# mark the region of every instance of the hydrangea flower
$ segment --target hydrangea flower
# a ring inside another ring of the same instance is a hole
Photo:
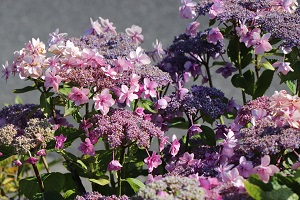
[[[279,168],[274,165],[270,165],[270,156],[268,155],[266,155],[261,158],[261,165],[254,167],[252,171],[257,174],[261,179],[263,182],[267,183],[269,180],[270,176],[273,176],[273,174],[278,172],[280,171]]]
[[[72,87],[72,91],[68,94],[68,98],[73,101],[74,101],[75,105],[78,106],[82,104],[84,104],[88,102],[89,100],[88,96],[89,92],[89,89],[86,88],[80,89],[76,87]]]

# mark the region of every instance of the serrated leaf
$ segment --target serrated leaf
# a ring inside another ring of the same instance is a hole
[[[204,125],[200,125],[202,126],[200,127],[202,131],[203,132],[199,133],[201,137],[201,140],[206,144],[210,146],[215,146],[216,144],[215,136],[215,132],[209,127]]]
[[[253,99],[255,99],[264,95],[267,90],[270,86],[272,82],[274,73],[274,71],[270,70],[264,70],[259,78],[256,83],[255,88],[256,88],[253,97]]]
[[[276,190],[269,191],[262,193],[262,196],[264,200],[299,200],[299,196],[291,191],[291,189],[286,187],[283,187]]]
[[[0,151],[2,154],[2,156],[0,156],[0,161],[2,161],[12,156],[13,155],[17,154],[16,153],[15,154],[12,146],[8,146],[0,145]]]
[[[97,184],[102,186],[106,185],[110,183],[108,176],[101,176],[100,178],[96,179],[89,179],[89,181]]]
[[[252,96],[253,96],[254,90],[254,80],[255,82],[254,74],[252,70],[247,70],[242,76],[238,74],[236,74],[232,77],[231,81],[234,87],[240,88],[248,94]]]
[[[54,93],[42,93],[40,97],[40,106],[42,111],[46,117],[49,117],[50,116],[52,112],[51,97]]]
[[[31,91],[36,90],[36,86],[34,85],[32,86],[27,86],[23,88],[19,89],[15,89],[14,88],[13,93],[23,93]]]
[[[296,93],[296,85],[293,81],[289,80],[288,79],[285,83],[289,89],[292,93],[292,95],[295,95]]]
[[[125,179],[126,183],[127,181],[131,187],[134,191],[135,193],[141,188],[145,186],[140,180],[133,178],[129,178]]]
[[[70,87],[62,87],[64,88],[59,88],[58,92],[59,90],[59,93],[66,95],[67,95],[71,92],[72,88]]]

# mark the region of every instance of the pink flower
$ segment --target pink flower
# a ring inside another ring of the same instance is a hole
[[[156,39],[155,43],[152,44],[153,48],[155,49],[155,53],[157,54],[159,58],[162,58],[165,53],[164,49],[162,47],[162,43],[160,42]]]
[[[112,32],[113,34],[117,35],[117,32],[115,31],[116,27],[114,27],[112,22],[111,21],[110,23],[108,19],[104,19],[100,17],[99,18],[103,27],[102,30],[104,32]]]
[[[133,67],[131,63],[125,59],[121,58],[123,57],[118,57],[116,61],[115,59],[114,66],[115,66],[114,69],[117,73],[122,73],[124,71],[131,69]]]
[[[90,156],[94,156],[95,154],[95,152],[94,147],[89,138],[86,138],[85,140],[85,144],[83,141],[78,148],[78,150],[82,152],[82,153],[86,155],[87,154],[92,155]]]
[[[183,6],[179,7],[180,15],[181,18],[186,19],[193,19],[196,15],[196,7],[197,3],[192,1],[193,0],[181,0],[181,4],[182,2]]]
[[[82,90],[76,87],[72,87],[72,91],[68,94],[68,98],[71,100],[73,100],[76,106],[80,106],[79,105],[87,103],[89,100],[88,96],[87,96],[89,93],[89,89],[85,88],[82,89]]]
[[[186,31],[185,29],[185,34],[188,35],[195,36],[197,34],[197,30],[200,26],[200,23],[196,21],[192,22],[187,25]]]
[[[278,61],[273,64],[273,65],[276,69],[277,67],[277,71],[275,72],[280,73],[280,72],[285,75],[290,71],[294,72],[292,71],[294,71],[291,67],[289,62],[283,62],[285,61],[281,62]]]
[[[164,149],[164,145],[168,142],[169,137],[167,136],[162,136],[160,139],[159,150],[160,152]]]
[[[66,137],[62,134],[59,136],[54,136],[54,137],[56,141],[56,143],[55,148],[59,150],[63,148],[64,144],[64,143],[67,139],[67,137]]]
[[[139,64],[146,65],[151,63],[151,61],[149,57],[144,53],[142,48],[141,47],[137,47],[136,51],[131,51],[129,55],[131,62],[136,63],[134,64]]]
[[[269,181],[270,176],[273,176],[273,174],[279,172],[280,170],[274,165],[269,165],[270,163],[270,157],[269,155],[265,155],[265,156],[261,158],[261,165],[253,168],[253,173],[258,174],[262,181],[266,183]]]
[[[11,72],[11,70],[9,68],[8,61],[6,61],[4,65],[1,66],[3,67],[2,74],[3,74],[2,79],[4,76],[7,82],[7,78],[8,79]]]
[[[37,151],[36,155],[39,156],[46,156],[46,149],[39,149],[41,150]]]
[[[29,158],[25,160],[25,162],[33,165],[37,162],[38,162],[39,159],[34,157],[29,157]]]
[[[224,9],[224,4],[222,0],[214,0],[214,2],[209,11],[209,13],[210,19],[214,19],[217,15],[223,13]]]
[[[56,92],[58,92],[59,83],[63,80],[62,79],[59,75],[56,75],[56,68],[51,68],[53,69],[51,71],[49,67],[45,72],[45,80],[44,85],[46,88],[47,90],[49,87],[53,87],[53,90]]]
[[[183,154],[184,155],[180,157],[178,161],[178,164],[185,166],[188,166],[198,163],[198,160],[196,159],[194,159],[194,155],[193,153],[189,154],[190,153],[186,152]]]
[[[138,26],[134,25],[133,24],[131,28],[126,28],[125,31],[129,37],[131,37],[134,43],[137,45],[140,43],[142,43],[144,40],[144,36],[140,33],[142,33],[142,28]]]
[[[4,153],[0,152],[0,156],[3,156],[3,154]]]
[[[141,117],[145,116],[144,109],[145,108],[137,107],[134,113],[140,116]]]
[[[122,85],[121,88],[121,92],[119,96],[119,102],[122,103],[126,101],[126,104],[129,108],[130,106],[130,102],[131,102],[136,99],[138,99],[138,96],[135,94],[134,93],[135,88],[134,87],[130,89],[127,89],[129,88],[125,85]]]
[[[159,99],[157,102],[156,102],[154,106],[156,110],[157,109],[166,109],[168,104],[167,100],[164,98]]]
[[[160,165],[162,164],[161,157],[160,155],[156,155],[156,153],[154,150],[151,156],[148,153],[148,157],[144,159],[144,161],[148,166],[148,170],[150,174],[152,172],[154,168],[156,168]]]
[[[180,143],[175,134],[173,134],[172,139],[172,143],[169,151],[170,153],[173,157],[176,156],[179,151],[180,147]]]
[[[222,42],[223,38],[224,40],[223,36],[218,27],[214,28],[212,28],[209,32],[207,38],[206,38],[209,43],[214,43],[212,44],[216,45],[218,41],[221,42]]]
[[[91,19],[90,17],[90,23],[91,21],[92,28],[86,31],[85,30],[85,35],[92,34],[93,32],[97,32],[95,33],[99,34],[103,33],[102,28],[98,21],[99,20],[93,21],[92,17]]]
[[[102,92],[93,98],[95,105],[94,106],[96,110],[100,110],[103,115],[105,115],[109,112],[109,108],[113,105],[115,104],[114,98],[113,100],[111,93],[110,95],[109,90],[110,89],[105,88]]]
[[[260,35],[258,32],[254,32],[253,35],[253,40],[251,41],[251,45],[252,43],[254,49],[254,53],[257,54],[263,55],[265,53],[263,52],[267,52],[273,49],[272,48],[272,47],[268,40],[270,39],[271,33],[264,34],[261,38]]]
[[[158,85],[155,81],[151,81],[149,78],[145,78],[144,81],[144,82],[145,98],[149,98],[150,96],[152,97],[156,97],[157,93],[156,95],[156,89],[158,86]]]
[[[119,163],[120,162],[116,160],[112,160],[108,165],[108,166],[107,170],[110,171],[117,171],[121,169],[122,167],[123,166]]]

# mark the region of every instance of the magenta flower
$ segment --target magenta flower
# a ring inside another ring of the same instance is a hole
[[[29,156],[29,158],[25,160],[25,162],[33,165],[37,162],[38,162],[39,159],[31,156],[30,158]]]
[[[46,149],[39,149],[41,150],[37,151],[36,155],[39,156],[46,156]]]
[[[254,32],[253,35],[253,40],[251,41],[251,45],[252,43],[254,49],[254,53],[257,54],[263,55],[265,53],[263,52],[267,52],[273,49],[272,48],[272,47],[268,40],[270,39],[271,33],[264,34],[261,38],[260,35],[258,32]]]
[[[184,166],[188,166],[193,165],[199,162],[198,161],[197,159],[194,159],[194,155],[193,153],[189,154],[190,153],[186,152],[179,158],[178,163],[179,164]]]
[[[140,33],[142,33],[142,28],[138,26],[134,25],[133,24],[131,28],[126,28],[125,31],[129,37],[131,37],[133,42],[137,45],[140,43],[142,43],[144,40],[144,36]]]
[[[192,22],[187,25],[186,31],[185,29],[185,34],[188,35],[195,36],[197,33],[198,28],[200,27],[200,23],[196,21]]]
[[[94,156],[95,154],[95,152],[94,147],[89,138],[86,138],[84,143],[83,141],[78,148],[78,150],[82,152],[82,153],[86,155],[87,154],[92,155],[90,156]]]
[[[263,182],[267,183],[269,180],[270,176],[273,176],[273,174],[278,172],[280,171],[279,168],[274,165],[270,165],[270,157],[269,155],[265,155],[265,156],[261,158],[261,165],[254,167],[252,171],[260,177]]]
[[[107,171],[117,171],[121,169],[122,167],[123,166],[119,163],[120,162],[116,160],[112,160],[108,165]]]
[[[161,163],[162,165],[161,157],[160,155],[156,155],[156,153],[154,150],[151,156],[148,153],[148,157],[144,159],[144,161],[148,166],[148,170],[150,174],[152,172],[154,168],[157,168]]]
[[[3,154],[4,153],[0,152],[0,156],[3,156]]]
[[[224,38],[223,37],[223,36],[218,27],[214,28],[212,28],[209,32],[207,38],[207,42],[212,43],[215,45],[216,45],[218,41],[221,42],[222,42]]]
[[[89,94],[89,89],[85,88],[82,89],[82,90],[76,87],[72,87],[72,91],[68,94],[68,98],[73,101],[74,101],[75,105],[78,106],[82,104],[88,103],[89,99],[87,95]]]
[[[145,108],[137,107],[134,113],[140,116],[141,117],[145,116],[144,109]]]
[[[119,97],[119,99],[118,99],[120,103],[122,103],[126,102],[126,104],[129,108],[130,106],[130,104],[133,100],[138,99],[138,95],[134,94],[135,87],[129,89],[126,85],[122,85],[121,87],[121,91]]]
[[[15,160],[14,159],[13,164],[17,166],[22,166],[22,162],[19,160]]]
[[[100,110],[100,112],[104,115],[105,115],[109,112],[109,108],[113,105],[115,104],[114,98],[113,100],[111,93],[110,95],[109,90],[110,89],[105,88],[100,94],[96,95],[93,99],[95,103],[94,107],[96,110]]]
[[[285,62],[284,61],[282,62],[278,62],[278,61],[273,64],[273,65],[276,69],[277,67],[277,71],[275,72],[280,73],[280,72],[285,75],[290,71],[294,72],[292,71],[294,71],[291,67],[289,62]]]
[[[169,151],[170,153],[173,157],[176,156],[179,151],[180,147],[180,143],[175,134],[173,134],[172,139],[172,143]]]
[[[64,144],[64,143],[67,139],[67,137],[66,137],[62,134],[59,136],[54,136],[54,137],[56,141],[56,143],[55,148],[59,150],[63,148]]]
[[[160,152],[164,149],[164,145],[168,142],[169,137],[168,136],[164,136],[160,138],[159,150]]]
[[[150,96],[152,97],[156,97],[157,93],[156,95],[156,88],[158,87],[158,83],[154,82],[156,81],[151,81],[150,79],[146,78],[145,77],[144,82],[145,98],[149,98]]]

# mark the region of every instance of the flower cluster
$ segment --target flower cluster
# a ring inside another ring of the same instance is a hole
[[[137,192],[137,197],[134,197],[134,199],[185,199],[198,200],[205,199],[205,191],[203,188],[199,187],[199,183],[197,179],[193,178],[174,176],[167,176],[165,177],[150,183],[146,185],[146,187],[140,189],[138,193]]]
[[[117,148],[123,146],[129,145],[135,143],[141,148],[149,148],[151,138],[156,138],[163,139],[164,133],[150,121],[144,119],[138,115],[124,109],[114,109],[107,115],[97,115],[97,114],[93,116],[93,125],[88,129],[86,129],[88,137],[92,144],[96,144],[99,138],[105,138],[105,142],[106,140],[111,148]]]
[[[100,200],[127,200],[130,198],[125,195],[119,196],[113,195],[109,196],[101,195],[100,193],[96,192],[87,192],[87,193],[81,196],[77,195],[75,198],[75,200],[97,200],[95,199]]]

